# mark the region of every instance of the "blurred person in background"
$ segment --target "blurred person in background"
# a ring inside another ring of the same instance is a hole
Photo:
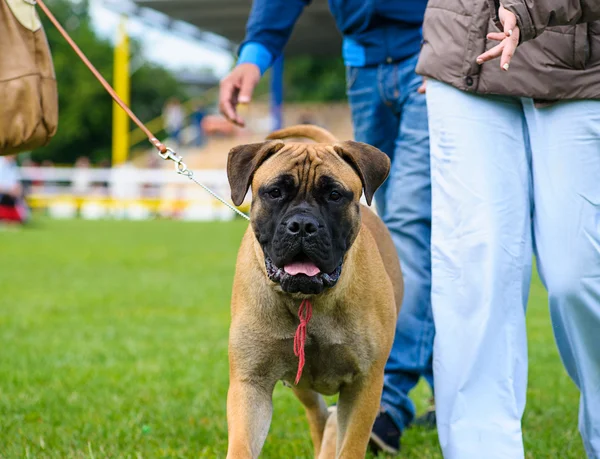
[[[32,171],[36,171],[38,164],[31,159],[30,153],[20,153],[20,162],[21,168],[27,168],[30,172],[27,180],[21,177],[21,183],[23,190],[23,194],[26,196],[34,192],[36,188],[43,182],[39,180],[36,173],[32,173]]]
[[[190,118],[191,123],[194,129],[194,144],[196,147],[200,147],[204,145],[206,141],[206,138],[202,123],[206,115],[206,110],[204,106],[200,104],[195,106]]]
[[[86,157],[79,157],[76,161],[74,167],[73,181],[71,186],[73,194],[77,196],[84,197],[90,193],[91,189],[90,160]]]
[[[55,182],[49,181],[45,181],[42,187],[42,193],[51,195],[56,194],[60,191],[60,187]],[[42,160],[41,167],[44,168],[54,168],[55,166],[54,162],[48,159]]]
[[[163,110],[163,118],[165,129],[168,135],[175,143],[179,148],[182,144],[182,133],[185,123],[185,113],[180,101],[176,98],[172,98],[167,101]]]
[[[432,357],[434,330],[430,299],[430,233],[431,211],[428,124],[423,81],[415,72],[421,41],[421,28],[427,0],[397,1],[330,0],[330,7],[339,29],[344,36],[342,52],[347,69],[347,93],[351,108],[355,140],[373,145],[387,154],[392,163],[390,176],[375,196],[378,213],[390,231],[401,261],[405,285],[404,299],[398,320],[393,348],[386,366],[381,411],[374,424],[371,439],[372,448],[390,453],[398,453],[402,433],[415,419],[415,407],[408,395],[422,376],[433,386]],[[254,0],[247,26],[246,38],[241,46],[236,67],[220,83],[220,109],[224,116],[237,125],[244,126],[244,121],[235,109],[238,103],[249,104],[254,90],[262,75],[282,53],[296,22],[309,0]],[[435,411],[429,411],[419,422],[432,427],[435,423]]]
[[[14,156],[0,156],[0,223],[18,223],[22,224],[26,222],[29,216],[29,212],[23,196],[23,189],[16,161]]]
[[[424,27],[424,43],[417,71],[428,77],[427,94],[430,126],[433,210],[432,233],[432,299],[436,328],[434,368],[438,434],[445,459],[500,459],[525,457],[521,425],[526,399],[528,364],[525,313],[535,252],[539,274],[548,291],[550,312],[556,342],[565,368],[580,390],[579,428],[588,457],[600,459],[600,2],[596,0],[506,0],[503,8],[498,1],[429,0]],[[483,63],[502,53],[501,62]]]

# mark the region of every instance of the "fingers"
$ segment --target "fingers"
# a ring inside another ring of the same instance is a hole
[[[244,75],[244,79],[243,77],[241,81],[238,99],[238,102],[242,104],[248,104],[252,99],[253,92],[255,87],[259,80],[255,80],[249,75]]]
[[[497,58],[501,56],[503,52],[505,46],[505,42],[503,40],[502,42],[484,53],[477,57],[476,63],[480,65],[486,62]]]
[[[504,40],[507,36],[504,32],[492,32],[487,35],[487,39],[490,40],[494,41],[498,41],[500,42]]]
[[[513,34],[513,30],[517,28],[517,21],[516,16],[512,13],[506,10],[501,5],[501,9],[504,10],[502,16],[502,20],[504,32],[508,38]]]
[[[426,92],[426,78],[423,78],[422,83],[417,90],[418,93],[421,94],[425,94]]]
[[[506,39],[504,48],[502,54],[500,65],[503,70],[508,71],[511,60],[515,52],[519,42],[519,34],[520,32],[518,28],[513,28],[510,36]]]
[[[510,29],[505,33],[491,33],[487,35],[488,39],[502,42],[476,58],[477,63],[480,65],[488,61],[501,57],[500,61],[500,65],[503,70],[508,71],[512,57],[513,57],[519,42],[520,32],[519,28],[515,24],[514,28]]]
[[[239,89],[237,84],[227,77],[221,83],[219,97],[219,108],[222,115],[231,122],[242,127],[244,125],[243,121],[238,115],[236,111],[237,100]]]
[[[220,85],[219,104],[221,113],[231,122],[239,126],[245,126],[245,122],[238,112],[236,108],[238,104],[247,104],[251,101],[254,89],[260,80],[260,69],[256,65],[248,63],[244,63],[239,65],[227,76],[222,80]]]
[[[503,26],[504,38],[499,33],[492,33],[487,36],[490,39],[499,41],[502,40],[500,45],[496,46],[490,54],[490,58],[494,58],[498,57],[498,51],[501,51],[500,65],[503,70],[508,71],[511,60],[519,43],[520,31],[517,24],[517,18],[515,14],[505,9],[503,5],[500,5],[499,12],[499,18]],[[480,56],[477,61],[485,62],[488,53],[484,53],[484,55]]]

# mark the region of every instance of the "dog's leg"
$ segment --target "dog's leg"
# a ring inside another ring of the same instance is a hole
[[[227,402],[228,436],[228,459],[251,458],[257,458],[261,450],[269,430],[272,414],[272,395],[274,384],[267,386],[242,381],[232,376],[229,388]]]
[[[324,430],[328,415],[327,406],[322,396],[317,392],[307,389],[300,389],[294,386],[293,389],[294,393],[304,406],[309,425],[310,432],[313,445],[315,458],[318,458],[320,453]]]
[[[368,444],[372,427],[379,409],[383,385],[383,365],[376,368],[364,379],[343,387],[340,393],[337,409],[338,447],[337,457],[348,459],[364,458]]]
[[[334,407],[332,412],[327,419],[327,420],[323,434],[323,439],[321,444],[321,448],[318,459],[333,459],[336,457],[337,439],[337,414],[336,407]]]

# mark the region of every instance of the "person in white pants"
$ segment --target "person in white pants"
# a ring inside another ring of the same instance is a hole
[[[432,301],[435,324],[434,369],[438,433],[444,457],[455,459],[524,458],[521,421],[526,399],[527,373],[527,343],[525,317],[533,256],[535,252],[539,272],[548,293],[555,339],[564,365],[581,392],[579,426],[588,458],[600,459],[600,23],[575,25],[542,34],[548,26],[580,23],[600,19],[600,2],[596,0],[569,2],[565,0],[509,0],[503,7],[491,0],[480,16],[475,0],[468,15],[462,11],[464,2],[430,0],[424,26],[424,45],[417,71],[428,77],[427,90],[431,152],[432,198]],[[491,16],[500,21],[500,31],[487,36],[501,43],[496,47],[485,39]],[[523,44],[510,61],[517,45],[541,34],[534,42]],[[502,54],[501,62],[483,63]]]

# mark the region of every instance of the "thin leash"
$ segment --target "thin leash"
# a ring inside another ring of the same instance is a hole
[[[186,177],[201,187],[213,197],[245,219],[250,220],[249,216],[242,212],[195,178],[193,172],[188,169],[182,157],[159,141],[156,137],[138,118],[133,112],[122,100],[111,86],[89,60],[62,26],[46,6],[43,0],[24,0],[29,3],[38,5],[75,52],[113,99],[127,114],[132,121],[145,133],[149,141],[158,151],[158,155],[164,160],[172,160],[175,164],[175,172]],[[295,334],[293,347],[294,353],[298,358],[298,368],[295,382],[296,386],[300,381],[305,363],[305,347],[307,335],[307,327],[312,315],[312,303],[306,298],[299,307],[298,315],[300,322]]]
[[[186,177],[201,187],[212,196],[237,214],[247,220],[250,220],[249,216],[242,212],[223,198],[195,178],[193,172],[189,170],[184,162],[182,157],[159,141],[153,133],[146,127],[126,104],[122,100],[111,86],[89,60],[51,12],[45,4],[43,0],[25,0],[29,3],[38,5],[52,23],[74,51],[118,105],[124,110],[129,117],[146,135],[149,141],[158,151],[158,155],[164,160],[172,160],[175,164],[175,170],[178,174]]]

